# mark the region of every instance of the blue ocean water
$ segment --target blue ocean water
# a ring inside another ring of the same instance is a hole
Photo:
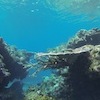
[[[59,18],[56,12],[45,7],[44,6],[42,2],[38,0],[27,0],[26,4],[25,5],[17,4],[12,4],[13,6],[17,5],[17,7],[12,7],[12,6],[7,9],[5,4],[1,9],[0,14],[0,35],[10,44],[15,45],[20,49],[25,49],[31,51],[37,51],[35,52],[41,51],[45,51],[49,48],[51,48],[59,45],[65,42],[76,33],[79,29],[84,29],[82,28],[89,29],[90,29],[94,27],[100,26],[96,23],[91,23],[91,21],[83,21],[77,22],[79,23],[72,21],[75,19],[71,16],[68,20],[70,20],[67,22],[66,20]],[[9,1],[9,5],[10,7],[10,3]],[[17,0],[14,1],[18,2]]]
[[[14,2],[7,0],[4,2],[1,0],[0,7],[0,36],[3,37],[6,42],[11,45],[15,45],[18,49],[24,49],[28,51],[37,52],[44,52],[50,48],[53,48],[63,43],[66,43],[71,37],[75,35],[75,33],[81,29],[89,29],[97,27],[100,27],[99,20],[99,18],[97,21],[93,21],[94,16],[98,16],[100,15],[96,14],[92,17],[91,18],[89,14],[90,20],[86,17],[82,19],[81,17],[84,17],[84,11],[80,16],[80,14],[76,16],[71,16],[73,15],[69,14],[70,10],[68,8],[68,14],[67,11],[62,11],[66,8],[61,9],[62,6],[66,6],[61,4],[56,0],[50,0],[50,2],[47,0],[41,0],[43,1],[37,0],[25,0],[23,1],[15,0],[15,2]],[[42,76],[45,75],[49,75],[51,71],[47,71],[47,74],[46,72],[39,74],[40,76],[34,80],[35,82],[41,80]],[[29,81],[33,79],[29,78],[25,81],[29,80]],[[65,1],[66,0],[62,0],[64,4]],[[94,9],[92,13],[95,13]],[[55,7],[53,8],[51,10],[51,7]],[[83,20],[86,18],[87,18],[87,20]],[[90,14],[90,11],[86,12],[88,13],[89,12]],[[47,3],[44,2],[48,1],[47,2]],[[59,6],[58,8],[56,7]],[[79,20],[74,20],[77,19]],[[71,0],[73,1],[75,0]],[[81,1],[83,0],[79,0]],[[57,4],[58,2],[58,6]]]

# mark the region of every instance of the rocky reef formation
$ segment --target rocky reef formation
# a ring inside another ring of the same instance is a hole
[[[10,46],[5,43],[1,37],[0,39],[0,100],[22,100],[23,98],[22,89],[22,85],[20,81],[22,79],[25,78],[28,72],[27,73],[27,68],[25,67],[29,66],[29,59],[31,55],[31,53],[28,53],[24,51],[18,50],[14,46]],[[15,80],[19,80],[19,81],[15,81]]]
[[[88,31],[83,29],[78,32],[75,37],[71,39],[68,43],[67,48],[74,48],[72,49],[76,48],[86,45],[100,45],[100,29],[98,28],[94,28],[96,29],[88,30]]]
[[[56,100],[51,97],[41,94],[40,93],[39,89],[35,87],[30,87],[32,88],[29,88],[25,94],[25,96],[24,100]]]
[[[43,82],[38,87],[38,92],[39,90],[41,94],[45,94],[45,95],[54,97],[57,100],[99,100],[100,98],[100,29],[96,28],[88,31],[86,30],[82,30],[77,33],[75,37],[71,39],[68,43],[57,47],[46,53],[36,53],[35,58],[37,61],[37,63],[35,64],[39,65],[39,67],[36,72],[38,72],[42,69],[46,69],[50,68],[55,70],[55,75],[52,77],[46,77]],[[37,73],[33,74],[34,75]]]
[[[74,37],[65,44],[57,47],[48,51],[47,53],[34,53],[28,52],[21,50],[16,49],[14,46],[10,46],[5,43],[1,37],[0,40],[0,100],[100,100],[100,29],[96,28],[88,31],[86,30],[82,30],[77,33],[75,37]],[[51,69],[53,70],[53,74],[49,77],[49,76],[44,77],[43,82],[36,85],[32,85],[28,90],[23,92],[22,87],[23,85],[20,80],[27,76],[28,71],[28,69],[34,68],[35,72],[30,76],[36,76],[36,74],[42,70]],[[9,83],[14,81],[15,79],[20,81],[15,81],[10,87]],[[35,60],[32,62],[30,61]],[[34,60],[33,58],[34,55]]]

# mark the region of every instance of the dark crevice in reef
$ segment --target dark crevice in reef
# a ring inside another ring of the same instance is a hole
[[[92,89],[90,85],[92,81],[91,80],[88,75],[88,66],[90,66],[90,61],[86,58],[88,57],[84,56],[86,54],[82,54],[84,55],[79,56],[73,65],[73,67],[72,65],[69,71],[69,77],[67,81],[67,84],[69,84],[69,89],[67,89],[71,91],[68,91],[70,94],[68,98],[68,100],[92,100],[93,96],[92,98],[92,94],[91,91],[92,93],[91,89]]]

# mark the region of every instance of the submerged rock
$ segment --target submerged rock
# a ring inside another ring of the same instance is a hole
[[[20,50],[20,51],[15,48],[13,48],[5,43],[1,37],[0,39],[0,98],[1,98],[0,100],[22,100],[23,96],[22,85],[20,81],[13,82],[16,78],[16,80],[20,80],[26,77],[26,76],[28,72],[27,73],[27,69],[26,67],[31,64],[27,62],[29,62],[29,57],[30,59],[31,54],[24,51],[24,52]],[[10,82],[11,84],[11,85],[9,84]]]
[[[56,98],[56,100],[99,100],[100,98],[100,58],[100,29],[96,28],[88,31],[86,30],[82,30],[78,32],[79,33],[65,45],[58,46],[57,48],[53,49],[47,53],[37,53],[35,56],[36,61],[37,59],[37,66],[38,64],[41,68],[42,69],[47,69],[49,68],[57,70],[55,74],[58,76],[55,78],[59,80],[57,81],[55,85],[54,82],[53,78],[49,78],[48,81],[44,81],[41,85],[40,91],[47,90],[49,91],[45,93],[45,94],[49,96],[52,96]],[[62,79],[62,81],[63,84],[60,83]],[[54,88],[56,84],[56,86],[58,87]],[[47,84],[48,84],[48,86],[44,85]],[[60,76],[61,78],[60,80],[59,78]],[[51,84],[48,83],[52,82],[51,83]],[[48,90],[50,90],[51,88],[51,91]],[[39,69],[38,71],[40,71]]]
[[[95,28],[91,30],[87,30],[83,29],[78,32],[75,37],[74,37],[68,42],[67,47],[68,48],[73,48],[73,49],[86,45],[99,45],[100,43],[100,29],[99,28]]]

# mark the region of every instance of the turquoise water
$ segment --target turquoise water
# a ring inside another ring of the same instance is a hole
[[[0,7],[0,36],[3,37],[6,42],[11,45],[15,45],[18,49],[24,49],[28,51],[39,52],[44,52],[50,48],[53,48],[59,45],[67,42],[71,37],[75,35],[75,33],[81,29],[89,29],[97,27],[100,27],[99,20],[100,15],[98,11],[100,10],[98,5],[99,5],[100,0],[96,0],[94,7],[93,5],[95,0],[86,0],[85,4],[88,4],[85,6],[82,4],[83,0],[72,0],[72,2],[68,2],[69,0],[25,0],[5,0],[5,2],[2,0],[1,0]],[[47,71],[47,72],[39,74],[40,75],[38,79],[36,78],[33,83],[39,81],[44,74],[45,76],[50,74],[50,71]],[[73,3],[74,8],[70,8],[71,3],[73,2],[75,1],[75,3]],[[86,6],[90,6],[91,9],[86,9]],[[27,79],[25,82],[28,80],[33,80],[31,79]],[[76,7],[78,9],[73,9]],[[81,9],[83,10],[78,10]]]
[[[22,1],[25,3],[21,3],[20,4],[21,0],[15,0],[15,2],[10,2],[13,0],[5,0],[9,2],[7,2],[1,3],[0,14],[0,35],[10,44],[15,45],[20,49],[25,49],[31,51],[37,51],[35,52],[41,51],[45,51],[49,48],[51,48],[59,45],[66,42],[69,38],[73,36],[79,29],[84,29],[82,28],[89,29],[100,26],[98,22],[93,22],[92,20],[86,21],[82,20],[80,16],[75,16],[77,17],[70,16],[70,13],[67,17],[67,13],[66,12],[62,12],[58,10],[53,9],[53,10],[48,8],[52,7],[43,3],[45,2],[42,2],[47,0],[38,1],[40,0],[26,0]],[[75,19],[78,19],[78,21],[75,21]],[[60,16],[58,13],[58,12],[60,13],[61,12]],[[57,2],[57,0],[53,0],[56,2]],[[53,1],[51,0],[49,1],[52,1],[53,4]],[[61,0],[64,1],[66,0]],[[3,2],[2,0],[1,2]],[[65,13],[65,16],[64,14]]]

